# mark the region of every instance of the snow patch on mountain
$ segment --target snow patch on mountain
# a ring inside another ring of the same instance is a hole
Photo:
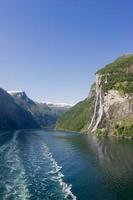
[[[60,103],[55,103],[44,101],[43,101],[40,103],[46,104],[50,107],[70,107],[74,106],[74,104]]]
[[[15,90],[17,91],[12,90],[10,91],[6,91],[10,94],[15,94],[22,93],[26,93],[22,90]]]

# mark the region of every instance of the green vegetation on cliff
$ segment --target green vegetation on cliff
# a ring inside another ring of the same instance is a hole
[[[97,72],[97,74],[101,75],[102,96],[103,100],[103,104],[105,103],[107,92],[110,90],[118,90],[123,101],[120,101],[116,95],[116,101],[109,105],[108,111],[104,110],[104,112],[98,127],[97,126],[96,134],[101,136],[105,136],[110,133],[122,137],[129,137],[133,138],[133,122],[132,124],[133,118],[133,54],[128,54],[130,55],[125,55],[120,57],[116,60],[110,64],[105,66],[105,67]],[[56,129],[59,130],[86,132],[93,115],[94,110],[95,98],[96,94],[95,91],[95,83],[91,89],[91,98],[88,98],[81,102],[76,105],[62,116],[57,122]],[[130,98],[126,99],[124,94],[129,94]],[[98,114],[98,108],[97,110],[96,117]]]
[[[87,130],[87,126],[91,119],[92,114],[94,109],[94,97],[90,97],[92,98],[88,98],[83,101],[80,102],[73,107],[61,117],[59,119],[57,122],[56,129],[59,130],[73,131],[82,132],[86,132]]]
[[[103,68],[96,73],[98,73],[102,74],[102,88],[104,92],[108,92],[107,91],[112,89],[117,90],[125,94],[126,93],[133,93],[133,55],[131,54],[123,56],[120,57],[112,63],[108,65],[107,65]]]
[[[128,117],[130,118],[127,118],[123,120],[122,119],[119,123],[117,122],[115,126],[115,130],[114,134],[117,136],[125,138],[129,137],[127,138],[133,138],[133,117]]]
[[[107,65],[103,68],[96,72],[102,74],[115,73],[128,72],[132,71],[131,70],[130,66],[131,68],[131,64],[133,68],[133,54],[127,54],[129,55],[124,55],[120,57],[110,64]]]

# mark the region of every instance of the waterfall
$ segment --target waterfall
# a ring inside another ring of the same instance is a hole
[[[96,98],[94,111],[92,119],[90,124],[88,128],[88,130],[91,130],[91,132],[95,132],[102,118],[103,112],[102,96],[102,91],[101,80],[102,76],[98,74],[96,76]]]
[[[96,86],[96,98],[94,111],[92,119],[90,124],[88,128],[89,131],[93,125],[94,121],[96,115],[98,102],[99,96],[97,90],[97,83]]]

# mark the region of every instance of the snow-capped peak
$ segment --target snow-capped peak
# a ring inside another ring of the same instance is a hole
[[[25,92],[26,91],[20,90],[16,91],[7,91],[10,95],[15,96],[17,96],[19,98],[26,98],[27,96]]]
[[[18,90],[14,91],[12,90],[10,91],[6,91],[10,94],[14,94],[21,93],[26,93],[22,90]]]
[[[43,103],[48,104],[46,105],[53,107],[51,106],[58,107],[70,107],[74,106],[74,104],[62,103],[56,103],[44,101],[40,102],[42,103],[45,104]]]

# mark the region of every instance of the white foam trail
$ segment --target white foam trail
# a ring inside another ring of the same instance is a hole
[[[3,200],[7,200],[11,198],[11,199],[18,200],[28,200],[30,196],[29,193],[26,182],[25,176],[25,172],[23,166],[21,165],[18,153],[19,153],[17,147],[17,139],[19,132],[20,131],[16,131],[13,136],[12,140],[3,147],[2,148],[0,152],[1,153],[3,153],[4,159],[3,163],[5,167],[9,168],[8,169],[7,174],[5,174],[4,180],[1,180],[1,185],[3,184],[5,188],[4,187],[4,191]]]
[[[58,181],[58,182],[61,187],[63,192],[66,199],[69,198],[73,199],[71,200],[76,200],[76,196],[71,192],[72,185],[69,185],[63,181],[63,179],[64,175],[62,174],[60,170],[63,168],[59,166],[53,157],[48,148],[45,144],[44,146],[45,151],[44,154],[45,152],[45,157],[47,157],[50,161],[52,163],[52,167],[55,168],[49,172],[49,174],[51,173],[53,175],[52,178],[53,181]]]

